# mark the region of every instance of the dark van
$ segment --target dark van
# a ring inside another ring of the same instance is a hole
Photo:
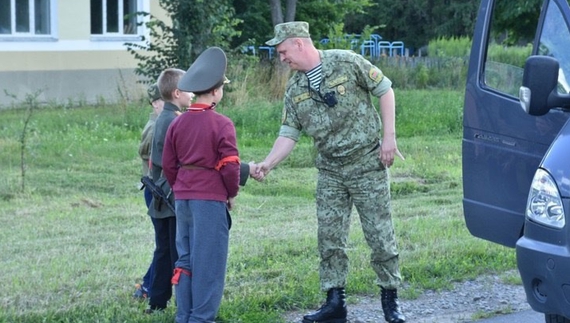
[[[570,122],[570,9],[568,0],[536,0],[532,1],[482,0],[475,29],[469,63],[464,105],[464,130],[462,146],[463,202],[465,221],[471,235],[516,249],[518,267],[529,304],[534,310],[545,314],[545,322],[570,323]],[[536,7],[521,16],[515,10],[524,3],[527,7],[534,3]]]

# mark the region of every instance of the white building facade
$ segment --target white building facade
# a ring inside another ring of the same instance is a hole
[[[165,16],[157,1],[147,0],[0,0],[0,107],[5,107],[23,100],[28,95],[36,95],[39,103],[78,104],[94,104],[98,102],[116,102],[140,97],[143,86],[135,82],[140,78],[133,73],[137,62],[127,50],[125,42],[143,44],[143,36],[149,37],[144,24],[136,24],[149,17],[136,16],[136,12],[149,12],[163,20]]]

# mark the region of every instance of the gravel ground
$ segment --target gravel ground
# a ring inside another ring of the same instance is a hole
[[[409,323],[450,323],[471,322],[478,319],[530,309],[522,285],[513,285],[502,282],[499,276],[484,276],[473,280],[454,284],[450,290],[436,292],[428,291],[413,300],[400,299],[401,308]],[[373,297],[356,297],[348,295],[350,303],[348,307],[348,318],[350,323],[361,323],[384,322],[379,296]],[[298,323],[302,321],[302,316],[310,311],[303,312],[291,312],[286,315],[287,323]]]

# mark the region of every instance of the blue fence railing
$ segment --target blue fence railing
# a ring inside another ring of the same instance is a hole
[[[359,34],[347,34],[344,39],[336,40],[331,41],[329,38],[324,38],[319,41],[320,44],[324,46],[332,46],[335,48],[343,48],[338,45],[347,47],[352,50],[359,53],[363,56],[374,58],[378,58],[384,56],[405,56],[405,49],[404,42],[400,41],[391,41],[393,42],[382,40],[381,36],[377,34],[372,34],[369,39],[361,40]],[[271,46],[245,46],[243,52],[269,59],[273,59],[275,52],[275,48]]]

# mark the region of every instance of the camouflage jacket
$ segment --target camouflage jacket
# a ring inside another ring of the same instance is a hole
[[[350,163],[367,153],[379,143],[381,126],[379,115],[370,96],[379,97],[388,91],[392,83],[377,67],[360,55],[348,50],[326,50],[320,51],[322,66],[322,81],[320,87],[320,95],[314,90],[309,90],[308,78],[304,72],[297,71],[288,82],[284,100],[283,118],[280,135],[294,140],[298,140],[301,130],[312,137],[318,153],[316,165],[319,169],[325,165],[336,164],[341,165]],[[331,107],[324,102],[326,94],[335,96],[337,103]]]

